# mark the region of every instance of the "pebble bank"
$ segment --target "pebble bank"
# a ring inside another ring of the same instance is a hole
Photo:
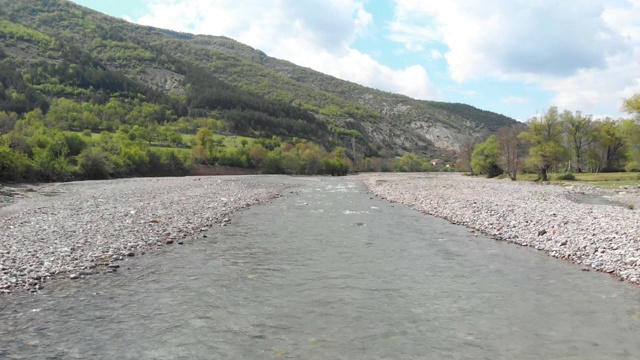
[[[143,254],[151,249],[163,246],[180,246],[192,236],[202,233],[215,226],[224,226],[230,222],[230,214],[243,208],[278,196],[284,186],[268,184],[255,177],[223,177],[147,178],[65,183],[35,187],[24,185],[14,189],[2,188],[0,207],[0,293],[9,293],[22,290],[38,291],[52,278],[61,276],[77,279],[99,272],[116,271],[126,259]]]
[[[629,187],[614,191],[583,185],[564,186],[469,177],[458,174],[416,175],[361,175],[370,192],[389,201],[401,203],[423,212],[470,228],[471,233],[478,232],[494,238],[537,249],[551,256],[582,265],[584,270],[592,270],[604,272],[633,283],[640,284],[640,189]],[[595,198],[603,200],[600,204],[582,200]]]

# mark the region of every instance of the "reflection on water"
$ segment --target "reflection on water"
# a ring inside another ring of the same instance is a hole
[[[126,262],[123,270],[115,274],[94,276],[81,281],[61,281],[38,296],[15,296],[0,298],[0,358],[41,359],[413,359],[637,359],[640,355],[640,290],[601,274],[580,272],[579,268],[527,249],[479,237],[470,237],[465,229],[368,196],[358,182],[334,178],[288,179],[300,184],[299,195],[255,207],[235,216],[231,226],[213,229],[206,238],[195,239],[184,246],[157,251]]]

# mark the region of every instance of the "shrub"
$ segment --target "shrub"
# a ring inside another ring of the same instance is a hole
[[[99,179],[106,179],[110,177],[110,173],[114,167],[109,160],[108,155],[99,148],[95,148],[91,147],[84,150],[78,157],[78,166],[82,176],[86,179],[96,180]]]
[[[557,178],[557,180],[570,181],[575,181],[576,179],[575,175],[571,173],[564,173],[566,174],[559,175]]]

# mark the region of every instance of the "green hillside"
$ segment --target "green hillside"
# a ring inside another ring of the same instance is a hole
[[[10,132],[18,122],[38,109],[46,128],[80,132],[87,130],[95,133],[147,128],[146,140],[168,146],[192,146],[169,140],[179,138],[180,134],[194,136],[203,125],[218,134],[244,136],[256,139],[278,138],[293,144],[302,140],[317,144],[328,153],[345,147],[345,155],[355,161],[357,157],[393,157],[409,152],[433,157],[455,152],[464,137],[515,123],[513,119],[466,105],[414,100],[408,97],[372,89],[268,56],[262,52],[228,38],[187,34],[132,24],[62,0],[0,0],[0,134]]]

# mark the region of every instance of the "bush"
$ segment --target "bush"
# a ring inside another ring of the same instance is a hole
[[[78,167],[83,178],[92,180],[105,179],[109,178],[113,167],[106,153],[99,148],[95,148],[91,147],[84,150],[78,157]]]
[[[557,178],[557,180],[570,181],[575,181],[576,179],[575,175],[571,173],[564,173],[566,174],[559,175]]]

